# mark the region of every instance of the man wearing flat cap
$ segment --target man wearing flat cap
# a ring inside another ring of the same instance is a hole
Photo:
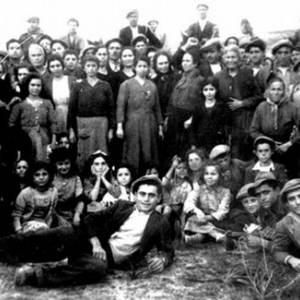
[[[24,52],[27,53],[28,49],[30,44],[35,43],[40,39],[43,34],[43,33],[40,27],[40,21],[39,17],[33,16],[35,17],[31,17],[27,20],[28,24],[28,27],[27,32],[21,35],[19,39],[19,40],[22,45]]]
[[[182,34],[183,36],[182,45],[186,43],[189,38],[192,37],[197,39],[200,45],[204,44],[206,41],[214,37],[219,37],[219,31],[217,25],[207,20],[209,7],[207,3],[203,2],[199,2],[196,7],[198,14],[199,18],[198,21],[190,25]]]
[[[262,40],[257,38],[251,41],[247,44],[245,50],[247,54],[248,52],[249,63],[249,67],[251,67],[253,71],[253,74],[256,78],[257,73],[264,67],[264,62],[266,47],[266,43]]]
[[[221,169],[223,179],[224,187],[229,188],[234,198],[237,193],[244,184],[245,173],[245,169],[247,165],[245,162],[235,158],[232,158],[231,155],[230,146],[221,144],[214,147],[210,152],[209,159],[217,162]],[[235,200],[231,202],[231,207],[234,207],[238,205]]]
[[[266,66],[260,70],[257,74],[257,79],[260,87],[264,87],[264,91],[266,89],[268,80],[273,76],[282,78],[285,83],[288,95],[289,94],[291,86],[297,82],[297,76],[293,69],[293,65],[291,59],[293,46],[291,42],[287,39],[281,39],[273,45],[272,50],[272,54],[274,58],[274,67]]]
[[[255,179],[253,187],[249,192],[257,196],[261,202],[264,209],[269,210],[276,217],[277,221],[281,220],[285,216],[287,212],[280,199],[280,189],[278,181],[275,176],[272,172],[262,172],[258,173]]]
[[[32,233],[13,235],[0,239],[0,260],[7,262],[33,262],[54,261],[68,258],[68,264],[51,266],[37,265],[32,266],[26,265],[16,270],[15,280],[16,285],[50,286],[84,284],[101,280],[107,273],[108,268],[118,268],[134,270],[142,265],[146,268],[148,273],[155,273],[162,272],[173,260],[174,252],[169,239],[169,225],[155,209],[160,199],[162,192],[162,183],[157,177],[149,175],[137,179],[132,185],[132,192],[136,203],[120,200],[105,210],[88,214],[78,227],[60,227]],[[148,259],[144,257],[153,247],[157,248],[158,254]]]
[[[277,223],[276,230],[275,238],[273,242],[272,249],[273,254],[276,261],[280,263],[283,263],[291,267],[298,272],[300,271],[300,179],[296,178],[291,180],[287,182],[281,191],[280,195],[281,197],[281,201],[288,207],[289,212],[281,221]]]
[[[221,62],[222,52],[222,43],[221,43],[219,38],[212,38],[208,40],[201,46],[200,51],[203,55],[204,61],[200,64],[199,69],[200,72],[203,77],[207,78],[213,76],[224,68]]]
[[[147,26],[138,25],[138,21],[139,15],[138,11],[135,8],[127,13],[126,18],[128,19],[129,25],[130,26],[125,27],[120,30],[119,37],[122,42],[123,46],[131,46],[132,40],[137,36],[141,34],[145,36],[146,36],[149,41],[149,45],[154,46],[157,48],[161,48],[162,44],[160,40],[155,36]]]

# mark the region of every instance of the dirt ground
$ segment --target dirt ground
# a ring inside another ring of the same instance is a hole
[[[224,247],[211,243],[195,248],[190,248],[180,247],[176,252],[176,259],[173,265],[162,274],[149,276],[145,278],[135,279],[131,279],[128,273],[117,271],[109,276],[106,282],[84,286],[73,287],[54,289],[47,289],[24,287],[15,288],[13,281],[15,267],[0,265],[0,299],[14,299],[31,300],[38,299],[42,300],[60,299],[58,300],[77,299],[87,300],[96,299],[183,299],[213,300],[217,299],[224,300],[245,300],[256,299],[255,294],[248,284],[240,284],[236,285],[232,284],[237,277],[238,272],[233,271],[232,266],[242,267],[240,261],[240,254],[225,251]],[[300,299],[288,296],[277,299]],[[282,277],[280,284],[284,284]],[[275,296],[270,299],[276,299]],[[243,282],[241,279],[239,283]]]

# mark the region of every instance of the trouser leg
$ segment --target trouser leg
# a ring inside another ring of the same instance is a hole
[[[89,253],[84,253],[74,257],[68,259],[68,264],[39,266],[34,267],[36,281],[33,281],[32,285],[45,286],[51,286],[72,285],[85,284],[102,281],[105,276],[107,271],[107,263],[93,256]]]
[[[58,227],[53,229],[42,230],[37,232],[31,232],[23,234],[17,234],[8,236],[0,239],[0,261],[9,263],[28,262],[56,261],[67,257],[68,249],[72,248],[72,245],[76,243],[78,236],[72,227]]]

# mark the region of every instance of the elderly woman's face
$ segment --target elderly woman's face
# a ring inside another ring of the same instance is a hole
[[[44,65],[45,59],[44,53],[42,49],[43,48],[35,47],[30,47],[29,50],[28,57],[29,55],[29,60],[33,67],[40,67]]]
[[[224,55],[223,57],[224,63],[228,69],[234,69],[238,68],[239,63],[240,59],[239,55],[234,51],[227,51]]]
[[[284,95],[284,87],[282,82],[276,81],[272,83],[271,84],[268,90],[269,99],[273,102],[273,103],[278,104]]]
[[[164,74],[168,72],[169,70],[169,66],[170,66],[169,62],[168,57],[164,55],[161,55],[157,57],[156,63],[156,67],[159,72]]]

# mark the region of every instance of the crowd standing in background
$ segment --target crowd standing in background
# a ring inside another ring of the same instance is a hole
[[[174,53],[170,52],[165,34],[159,30],[159,20],[151,19],[146,26],[139,24],[139,11],[133,10],[126,15],[128,26],[121,29],[118,37],[113,37],[109,41],[90,44],[78,34],[79,20],[72,18],[68,20],[68,33],[57,40],[42,32],[38,17],[29,17],[27,32],[6,42],[7,50],[0,53],[0,201],[0,260],[8,263],[56,261],[68,258],[68,263],[61,265],[25,265],[16,271],[15,284],[20,285],[40,285],[51,286],[94,282],[105,276],[110,268],[134,269],[145,265],[150,273],[162,272],[174,260],[174,247],[180,243],[195,245],[210,240],[226,245],[227,250],[239,247],[239,236],[244,235],[244,248],[250,251],[266,250],[279,262],[300,270],[300,239],[299,234],[300,202],[300,102],[299,97],[300,75],[300,46],[299,33],[270,45],[255,35],[247,18],[241,21],[241,37],[231,36],[224,41],[220,40],[218,26],[208,20],[208,4],[200,3],[196,7],[199,19],[182,32],[182,41]],[[157,247],[158,253],[149,260],[144,257],[153,247]],[[266,56],[266,48],[271,48],[272,57]]]

